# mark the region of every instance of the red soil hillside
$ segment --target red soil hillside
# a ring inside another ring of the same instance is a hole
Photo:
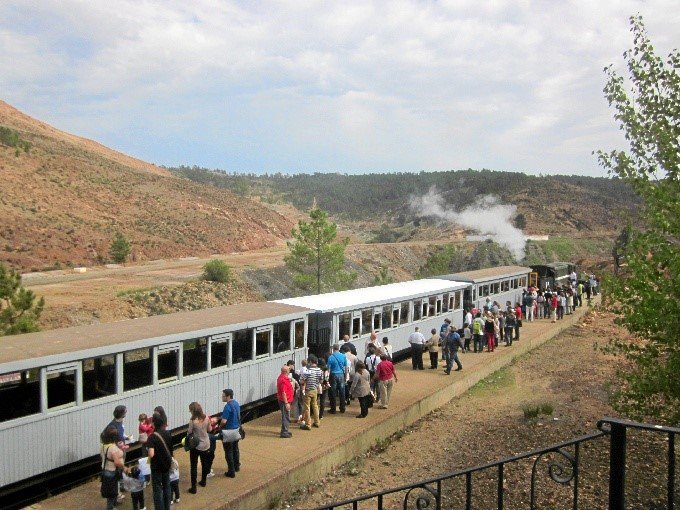
[[[174,177],[164,169],[117,152],[92,141],[63,132],[30,117],[0,101],[0,126],[18,132],[20,139],[31,144],[28,153],[0,143],[0,260],[19,270],[26,271],[61,265],[82,265],[105,262],[108,258],[108,248],[116,232],[122,232],[132,245],[132,259],[139,260],[195,255],[200,256],[253,249],[279,244],[289,235],[294,222],[260,203],[237,196],[230,192]]]

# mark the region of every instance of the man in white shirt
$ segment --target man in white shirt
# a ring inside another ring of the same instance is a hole
[[[425,339],[423,335],[419,332],[419,328],[415,326],[415,331],[409,337],[408,341],[411,346],[411,354],[413,370],[424,370],[423,361],[423,352],[425,343]]]
[[[465,326],[469,326],[471,327],[473,320],[473,314],[471,313],[471,309],[469,309],[466,314],[465,316],[464,323],[464,328]]]

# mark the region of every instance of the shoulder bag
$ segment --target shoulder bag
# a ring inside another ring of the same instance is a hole
[[[163,445],[165,450],[168,455],[170,459],[170,471],[175,471],[179,469],[178,461],[173,457],[171,452],[162,436],[157,432],[154,432],[153,436],[154,435],[158,437]]]

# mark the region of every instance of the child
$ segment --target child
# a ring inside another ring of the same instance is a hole
[[[138,466],[141,474],[144,478],[145,482],[145,487],[150,481],[150,467],[148,461],[148,457],[141,457],[138,462]]]
[[[138,429],[139,435],[139,442],[144,446],[148,438],[148,437],[154,433],[154,429],[151,418],[150,418],[145,414],[143,413],[138,416],[139,425]]]
[[[179,478],[179,469],[171,469],[169,475],[170,485],[172,493],[171,502],[170,504],[179,503],[180,501]]]
[[[464,330],[464,352],[468,352],[469,351],[472,338],[472,334],[470,325],[465,325]]]
[[[130,492],[133,508],[133,510],[145,510],[144,495],[144,491],[145,483],[144,476],[138,467],[134,467],[130,470],[129,475],[123,473],[123,479],[122,481],[124,489]]]

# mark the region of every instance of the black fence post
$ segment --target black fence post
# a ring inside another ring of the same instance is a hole
[[[610,443],[610,466],[609,489],[609,510],[625,510],[625,498],[626,446],[626,426],[620,423],[611,422]]]

